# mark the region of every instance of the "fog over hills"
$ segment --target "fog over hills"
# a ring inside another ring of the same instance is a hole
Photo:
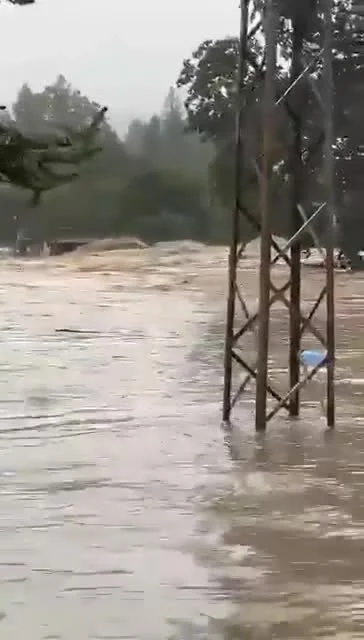
[[[34,6],[22,8],[0,3],[0,34],[1,40],[0,73],[2,80],[1,102],[10,104],[14,101],[17,91],[24,82],[28,82],[33,89],[40,90],[61,72],[70,82],[91,98],[110,107],[110,117],[114,126],[122,133],[132,117],[146,117],[159,110],[169,87],[176,81],[183,59],[204,39],[218,37],[238,32],[239,1],[233,0],[187,0],[182,4],[167,0],[139,0],[136,4],[122,0],[38,0]]]

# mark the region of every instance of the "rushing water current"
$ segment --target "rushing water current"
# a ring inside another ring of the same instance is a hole
[[[273,421],[265,439],[255,439],[249,398],[236,409],[232,433],[221,430],[222,360],[224,314],[225,254],[207,258],[162,256],[123,261],[117,269],[102,257],[97,264],[85,255],[81,265],[75,262],[2,262],[0,276],[1,329],[0,424],[1,551],[0,566],[0,633],[3,640],[186,640],[212,638],[228,640],[364,638],[364,414],[364,362],[363,279],[343,273],[338,279],[338,427],[328,438],[317,401],[320,382],[306,392],[302,419],[291,425],[283,415]],[[284,353],[285,334],[274,324],[272,343],[278,342],[277,358]]]

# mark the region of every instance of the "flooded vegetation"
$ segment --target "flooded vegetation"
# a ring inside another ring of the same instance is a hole
[[[247,639],[363,638],[364,561],[362,557],[364,509],[364,427],[363,406],[364,366],[363,276],[340,272],[337,277],[338,421],[336,433],[327,434],[317,399],[322,390],[319,380],[304,392],[302,420],[290,424],[283,414],[273,421],[264,440],[254,438],[251,391],[236,409],[232,432],[221,430],[222,359],[226,280],[226,250],[184,245],[183,251],[170,246],[90,255],[84,253],[35,261],[3,260],[0,278],[2,357],[0,382],[2,542],[0,628],[6,640],[76,640]],[[272,375],[279,386],[284,384],[285,319],[279,305],[274,312]],[[256,304],[256,256],[248,256],[242,264],[241,277],[251,305]],[[308,306],[320,284],[321,270],[305,268],[304,297]],[[277,269],[277,281],[285,275]]]

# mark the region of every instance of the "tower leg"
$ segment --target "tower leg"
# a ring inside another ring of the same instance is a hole
[[[298,243],[291,248],[291,281],[290,304],[290,318],[289,316],[290,330],[289,359],[289,385],[291,389],[296,388],[300,380],[300,359],[301,327],[301,314],[300,310],[301,302],[301,255],[300,244]],[[289,412],[290,416],[295,417],[299,416],[300,408],[300,390],[298,387],[291,395],[289,399]]]
[[[260,272],[259,285],[259,309],[258,350],[258,362],[256,384],[256,403],[255,426],[258,432],[266,430],[267,416],[267,391],[268,369],[269,336],[270,320],[270,257],[271,253],[270,232],[269,225],[263,226],[261,240]]]
[[[242,173],[243,166],[242,147],[243,106],[244,86],[244,77],[246,62],[246,55],[248,36],[249,0],[242,0],[240,10],[240,33],[239,62],[237,74],[237,82],[239,98],[236,115],[235,140],[235,164],[234,187],[234,204],[232,224],[232,230],[229,259],[229,273],[226,330],[225,335],[224,374],[223,407],[223,422],[229,422],[232,403],[232,367],[234,340],[234,325],[236,294],[238,284],[237,279],[238,254],[240,235],[240,204]]]
[[[273,159],[272,155],[273,139],[275,128],[274,114],[275,104],[275,77],[277,46],[277,15],[275,9],[275,4],[273,0],[269,0],[266,4],[266,19],[265,23],[266,41],[266,70],[264,86],[263,109],[263,166],[261,188],[261,239],[259,289],[258,363],[256,385],[256,419],[255,423],[256,431],[265,431],[267,420],[267,396],[270,308],[271,247],[272,187],[272,178]]]
[[[239,213],[235,210],[233,222],[233,236],[232,245],[230,249],[229,262],[229,286],[227,306],[227,315],[225,335],[224,375],[223,406],[223,421],[227,423],[230,419],[231,407],[232,367],[233,336],[234,328],[235,302],[236,270],[237,272],[237,253],[238,219]]]
[[[324,151],[324,170],[326,194],[326,219],[327,223],[326,242],[326,326],[327,348],[327,426],[334,429],[335,423],[335,315],[334,268],[334,252],[336,225],[335,200],[335,186],[334,182],[335,172],[335,162],[333,150],[334,134],[334,129],[332,108],[334,93],[334,84],[332,58],[333,57],[332,22],[333,0],[324,0],[324,21],[325,25],[324,40],[324,93],[326,105],[331,105],[331,109],[324,116],[324,130],[325,134]]]
[[[291,260],[290,277],[290,299],[289,322],[290,341],[289,346],[289,384],[291,389],[296,388],[289,398],[289,415],[298,418],[300,410],[300,390],[298,386],[300,379],[301,322],[301,245],[299,236],[292,245],[290,253]],[[291,192],[292,202],[291,206],[292,226],[291,232],[293,237],[298,231],[302,225],[298,209],[301,197],[302,171],[301,157],[302,153],[302,121],[300,115],[292,112],[291,117],[293,132],[293,142],[291,158]],[[301,56],[303,41],[300,31],[294,25],[292,43],[291,83],[296,82],[301,72]]]

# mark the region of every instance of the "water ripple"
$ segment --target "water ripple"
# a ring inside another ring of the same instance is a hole
[[[10,640],[115,640],[119,638],[145,640],[209,638],[281,639],[326,638],[359,638],[363,629],[364,435],[361,386],[351,381],[364,379],[362,333],[349,322],[359,323],[362,298],[350,294],[343,278],[337,280],[341,302],[338,317],[341,339],[338,365],[339,431],[329,440],[319,426],[317,402],[321,382],[306,392],[305,419],[291,427],[278,419],[264,441],[257,441],[252,433],[251,395],[236,416],[237,426],[231,435],[219,430],[224,309],[224,289],[218,289],[213,250],[186,259],[146,254],[143,270],[140,256],[121,271],[104,261],[104,274],[84,262],[78,270],[64,263],[4,263],[0,278],[2,361],[0,365],[0,443],[1,545],[0,582],[3,586],[0,616],[3,637]],[[279,314],[273,316],[273,368],[279,384],[286,365],[281,358],[286,333]],[[244,286],[256,277],[254,261],[247,261]],[[317,275],[315,271],[306,298],[312,298]],[[185,289],[170,283],[183,278]],[[251,284],[251,298],[256,300],[256,287]],[[218,254],[220,272],[225,254]],[[165,271],[155,269],[159,259]]]

